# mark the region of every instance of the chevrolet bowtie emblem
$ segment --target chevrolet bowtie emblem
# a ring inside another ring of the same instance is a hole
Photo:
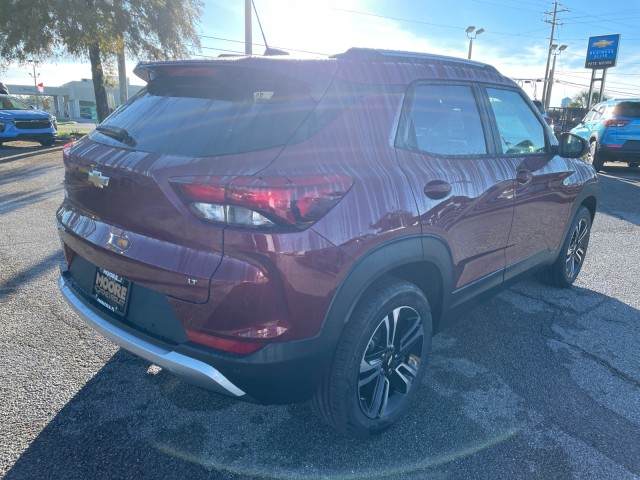
[[[110,178],[102,175],[100,171],[94,169],[88,173],[88,181],[96,187],[101,188],[108,186]]]

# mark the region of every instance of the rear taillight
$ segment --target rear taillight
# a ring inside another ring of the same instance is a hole
[[[629,120],[614,118],[609,118],[604,121],[604,126],[607,127],[623,127],[629,124],[630,122]]]
[[[207,334],[187,329],[186,331],[188,339],[192,342],[217,349],[238,354],[246,354],[253,353],[261,348],[266,344],[263,342],[254,342],[240,341]]]
[[[76,255],[74,251],[65,244],[63,242],[63,252],[65,259],[67,267],[67,270],[70,269],[72,263],[75,256]]]
[[[74,141],[73,141],[66,144],[62,147],[63,159],[64,161],[68,160],[69,154],[70,149],[73,147],[76,142]]]
[[[328,212],[345,195],[352,185],[351,179],[345,176],[334,174],[326,175],[281,177],[208,177],[172,178],[171,183],[185,201],[192,212],[198,217],[206,221],[231,225],[260,228],[273,228],[280,227],[304,230]]]
[[[193,330],[186,329],[188,339],[192,342],[229,352],[240,354],[248,354],[256,351],[283,334],[289,329],[289,323],[279,320],[276,320],[242,329],[217,333],[205,333]]]

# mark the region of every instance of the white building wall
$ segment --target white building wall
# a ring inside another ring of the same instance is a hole
[[[43,93],[39,93],[36,95],[51,98],[51,113],[58,116],[63,117],[69,116],[69,118],[76,120],[88,120],[82,117],[81,102],[89,102],[95,105],[95,98],[92,79],[82,79],[80,80],[67,83],[57,87],[48,87],[45,85]],[[34,85],[19,85],[7,85],[10,94],[17,95],[34,95]],[[107,100],[110,108],[116,109],[120,104],[119,87],[114,88],[107,88]],[[145,87],[136,85],[130,85],[128,77],[127,80],[129,97]]]

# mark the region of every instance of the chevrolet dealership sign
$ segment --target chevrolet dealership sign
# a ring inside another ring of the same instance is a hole
[[[612,67],[616,65],[618,49],[620,38],[620,34],[616,34],[610,35],[590,37],[587,52],[585,68],[600,69]]]

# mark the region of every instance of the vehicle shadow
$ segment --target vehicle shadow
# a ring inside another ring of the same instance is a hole
[[[0,214],[5,214],[30,205],[34,203],[51,197],[58,194],[63,189],[62,185],[60,185],[44,190],[33,190],[23,191],[0,195]]]
[[[9,296],[26,284],[46,274],[59,265],[64,259],[61,251],[57,250],[52,253],[42,258],[35,264],[30,266],[26,269],[16,273],[3,280],[4,275],[0,275],[0,298],[3,296]]]
[[[601,199],[598,210],[604,213],[611,215],[640,226],[640,211],[637,207],[640,201],[640,169],[633,169],[612,164],[607,164],[602,172],[598,173],[602,186],[602,192]]]
[[[0,149],[0,165],[3,164],[12,162],[33,156],[35,154],[40,154],[63,149],[62,148],[63,144],[55,144],[49,147],[43,147],[36,144],[32,144],[29,142],[21,142],[21,146],[10,145],[4,144]]]
[[[36,202],[49,199],[59,194],[63,187],[60,181],[50,183],[46,179],[52,170],[59,170],[62,177],[63,167],[61,163],[31,164],[26,164],[22,162],[15,165],[0,166],[0,193],[0,214],[8,213],[32,205]]]
[[[365,440],[343,437],[314,418],[306,404],[267,407],[237,402],[188,385],[124,351],[118,351],[45,427],[8,472],[6,479],[42,477],[55,478],[214,478],[218,479],[267,478],[525,478],[579,478],[593,477],[611,464],[622,472],[640,474],[640,431],[636,407],[640,402],[640,374],[636,366],[640,353],[639,310],[588,289],[556,290],[528,281],[488,301],[465,316],[463,324],[434,337],[432,360],[415,406],[399,424],[380,435]],[[622,347],[623,354],[611,353]]]
[[[32,177],[40,175],[56,169],[61,169],[60,165],[45,164],[41,165],[26,166],[18,168],[8,168],[2,171],[2,175],[0,177],[0,186],[14,183],[20,180],[24,177]]]

